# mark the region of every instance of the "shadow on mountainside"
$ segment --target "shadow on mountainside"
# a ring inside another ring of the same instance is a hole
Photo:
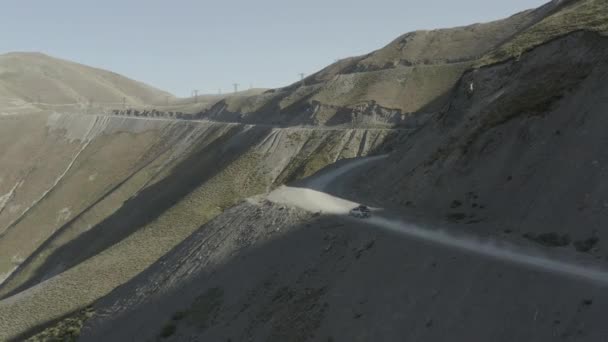
[[[264,138],[269,132],[270,128],[260,128],[244,131],[238,126],[234,126],[230,131],[208,145],[192,153],[184,160],[174,167],[168,176],[155,184],[141,191],[137,196],[126,201],[117,211],[100,223],[52,253],[36,271],[32,277],[4,297],[9,297],[26,289],[58,273],[57,268],[61,267],[62,272],[101,252],[126,238],[157,218],[200,185],[212,178]],[[230,141],[236,134],[240,134],[238,145]],[[43,244],[37,251],[42,251],[47,245]],[[33,252],[34,257],[38,254]]]
[[[464,340],[487,341],[506,341],[521,340],[554,341],[556,337],[595,341],[607,332],[600,313],[605,309],[606,297],[601,288],[595,285],[533,270],[413,240],[391,233],[370,228],[363,223],[324,215],[292,223],[282,218],[291,215],[292,209],[272,204],[257,215],[258,209],[241,207],[230,210],[203,227],[148,269],[98,302],[95,308],[99,315],[88,322],[81,337],[88,341],[96,341],[164,338],[177,341],[192,338],[217,341],[331,341],[419,339],[427,341]]]
[[[353,179],[353,192],[371,204],[455,223],[484,234],[570,235],[574,240],[583,241],[605,234],[608,217],[607,189],[604,176],[608,158],[605,150],[607,101],[605,77],[608,73],[608,39],[595,33],[580,31],[558,38],[529,51],[518,58],[467,72],[457,86],[449,108],[403,143],[386,159],[377,163]],[[579,248],[599,258],[608,257],[602,250],[606,245],[601,238],[597,247]],[[475,92],[469,95],[466,90],[471,82],[475,85]]]

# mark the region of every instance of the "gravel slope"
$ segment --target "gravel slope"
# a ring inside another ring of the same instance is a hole
[[[536,259],[523,261],[515,251],[505,253],[507,245],[484,245],[461,236],[456,243],[445,233],[398,224],[379,215],[376,219],[360,220],[344,217],[343,213],[354,204],[313,190],[281,188],[268,196],[275,201],[287,201],[289,205],[254,198],[229,210],[205,226],[134,280],[114,291],[95,306],[97,314],[85,324],[81,341],[156,339],[164,335],[164,340],[303,341],[388,341],[410,339],[429,341],[480,340],[505,341],[522,340],[547,341],[562,340],[597,341],[607,333],[600,314],[606,307],[606,272],[596,273],[602,277],[585,277],[590,269],[559,263],[556,255],[538,248]],[[314,210],[333,206],[337,209],[318,216],[295,208],[292,204]]]
[[[246,197],[265,192],[286,181],[302,178],[337,160],[376,153],[386,138],[394,134],[408,136],[406,131],[367,129],[340,129],[282,128],[196,121],[135,119],[119,117],[66,114],[22,116],[6,120],[14,125],[1,127],[6,133],[0,140],[6,154],[0,157],[9,161],[15,159],[24,163],[7,162],[0,172],[0,193],[4,193],[2,205],[6,210],[0,212],[0,230],[0,272],[7,276],[0,289],[0,339],[15,335],[88,305],[139,273],[209,220]],[[31,134],[24,136],[10,127],[32,126]],[[17,158],[33,152],[39,156],[33,159]],[[45,149],[61,150],[62,154],[44,153]]]

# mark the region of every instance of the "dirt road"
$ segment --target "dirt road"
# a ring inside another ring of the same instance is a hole
[[[599,284],[608,285],[608,271],[603,269],[592,259],[575,259],[574,255],[567,253],[557,254],[505,241],[492,239],[482,239],[471,235],[461,234],[456,235],[448,231],[424,227],[405,222],[393,213],[389,213],[381,208],[373,208],[372,217],[363,220],[371,227],[379,229],[389,230],[409,237],[422,240],[450,248],[454,248],[486,257],[498,259],[536,269],[591,281]],[[350,210],[360,204],[324,192],[330,185],[335,191],[334,182],[344,186],[345,182],[341,179],[351,172],[367,164],[375,162],[387,156],[374,157],[353,159],[311,178],[297,187],[283,186],[270,193],[267,198],[273,202],[297,207],[308,211],[326,214],[344,216],[352,220],[356,219],[348,216]]]

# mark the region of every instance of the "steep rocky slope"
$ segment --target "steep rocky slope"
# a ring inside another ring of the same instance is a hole
[[[59,114],[0,117],[0,271],[6,278],[0,289],[0,337],[21,339],[47,329],[35,338],[83,334],[82,340],[176,339],[308,341],[420,340],[574,340],[597,341],[608,335],[600,318],[607,302],[602,285],[522,267],[409,239],[340,217],[307,212],[259,197],[240,202],[249,196],[266,193],[277,185],[302,179],[342,159],[390,152],[388,157],[327,189],[332,194],[384,208],[388,212],[426,227],[441,225],[451,232],[528,245],[545,256],[605,264],[606,190],[604,172],[605,112],[607,108],[608,45],[605,0],[556,1],[498,22],[460,28],[407,34],[370,55],[343,60],[294,85],[255,96],[238,96],[223,100],[198,114],[199,121]]]
[[[418,339],[427,341],[472,340],[598,341],[608,334],[600,316],[606,306],[605,285],[523,267],[417,241],[349,219],[312,213],[255,198],[221,214],[138,276],[94,305],[82,332],[82,340],[131,339],[135,338],[172,340],[337,341]],[[331,190],[341,196],[381,206],[429,227],[441,224],[447,231],[472,233],[492,241],[514,242],[531,247],[544,257],[606,266],[605,236],[606,209],[603,176],[604,113],[608,107],[606,85],[608,40],[595,32],[576,32],[529,50],[519,58],[467,72],[450,95],[450,107],[434,116],[390,155],[365,170],[354,173],[350,191]]]
[[[0,332],[3,337],[65,314],[91,302],[138,273],[208,220],[245,197],[265,192],[277,184],[307,176],[324,166],[339,159],[377,153],[385,139],[394,135],[406,136],[409,132],[372,129],[316,130],[305,128],[278,128],[232,124],[57,114],[53,115],[27,115],[3,119],[3,143],[2,196],[2,232],[0,236],[0,269],[6,280],[0,289],[0,294],[5,297],[16,294],[17,302],[8,299],[0,303]],[[42,282],[45,291],[26,296],[23,291]],[[20,126],[29,127],[29,136],[14,134]],[[15,158],[24,155],[34,156],[30,158]],[[13,158],[23,162],[12,164]]]
[[[143,274],[96,305],[100,315],[85,326],[84,339],[98,340],[142,336],[180,340],[190,338],[249,340],[393,340],[398,338],[430,340],[600,340],[608,333],[596,315],[607,306],[600,285],[548,275],[416,243],[332,217],[314,218],[263,202],[246,204],[220,216]],[[604,35],[606,1],[553,2],[560,10],[532,26],[465,72],[446,96],[445,107],[429,115],[422,127],[387,158],[352,181],[352,190],[339,195],[376,204],[425,223],[447,225],[451,231],[466,231],[494,239],[519,241],[534,246],[542,253],[605,262],[606,187],[603,181],[605,126],[604,114],[607,109],[608,41]],[[214,231],[232,242],[214,243]]]
[[[450,108],[430,120],[430,124],[416,133],[402,149],[365,177],[374,191],[367,194],[377,200],[433,217],[455,220],[471,228],[489,234],[512,233],[534,235],[551,233],[568,235],[574,249],[577,241],[597,241],[591,252],[602,258],[608,257],[606,250],[607,191],[604,176],[606,172],[605,135],[605,114],[608,109],[608,89],[605,80],[608,75],[608,39],[592,32],[577,32],[550,42],[522,55],[520,59],[485,67],[466,74],[454,92]],[[475,84],[476,91],[472,95],[467,91],[470,83]]]
[[[497,260],[400,235],[397,231],[374,229],[364,220],[315,214],[259,198],[254,198],[227,211],[205,226],[143,273],[96,304],[94,314],[84,327],[82,339],[94,341],[143,339],[182,340],[293,341],[354,341],[419,339],[427,341],[468,340],[512,341],[517,340],[552,341],[556,339],[594,341],[607,334],[599,314],[606,305],[605,289],[608,272],[603,272],[604,283],[596,283],[510,263],[506,259]],[[556,253],[536,248],[535,256],[543,258],[593,263],[592,257],[575,258],[569,253]],[[480,245],[492,246],[491,241],[477,240]]]

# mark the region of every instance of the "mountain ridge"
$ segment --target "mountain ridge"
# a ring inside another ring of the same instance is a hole
[[[16,112],[37,111],[52,109],[56,107],[60,109],[62,105],[84,108],[95,105],[108,104],[120,106],[123,102],[128,105],[140,105],[159,102],[168,96],[174,97],[168,93],[145,84],[109,71],[54,57],[38,52],[13,52],[0,55],[0,90],[5,89],[0,95],[4,100],[2,104],[3,110],[8,112],[12,110]]]

